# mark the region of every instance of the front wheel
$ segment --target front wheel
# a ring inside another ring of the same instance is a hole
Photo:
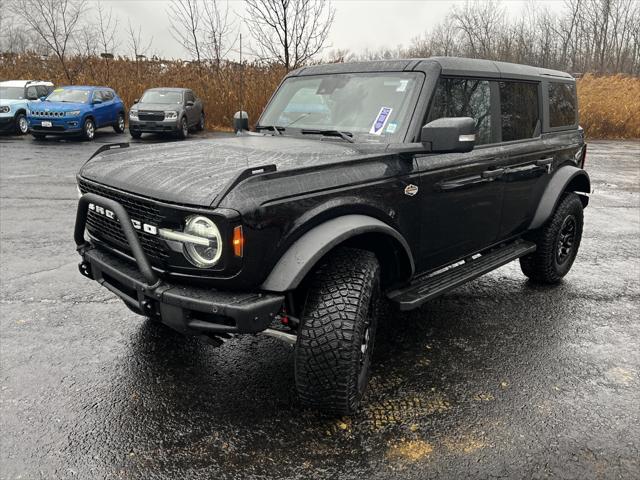
[[[188,125],[186,117],[183,117],[181,121],[180,122],[179,128],[177,133],[177,137],[180,139],[186,139],[188,135],[189,131]]]
[[[137,131],[131,131],[130,129],[130,135],[132,138],[137,139],[141,138],[142,134],[141,132]]]
[[[545,284],[554,284],[559,282],[570,270],[577,255],[581,240],[583,228],[583,205],[576,193],[567,193],[562,198],[552,216],[542,228],[536,232],[533,239],[537,245],[536,251],[520,259],[521,270],[529,279],[535,282]]]
[[[325,258],[314,272],[310,280],[300,324],[295,351],[295,378],[297,391],[302,404],[331,414],[346,415],[354,413],[358,406],[367,386],[377,323],[380,295],[380,264],[373,253],[361,250],[341,248]]]
[[[125,130],[125,118],[123,113],[120,113],[117,120],[115,125],[114,126],[114,131],[117,133],[123,133]]]
[[[28,121],[25,114],[24,113],[20,113],[16,115],[15,120],[16,133],[20,135],[24,135],[28,133],[29,127]]]
[[[201,114],[200,119],[197,125],[196,130],[199,131],[203,131],[205,128],[205,115],[204,110]]]
[[[83,126],[82,135],[83,138],[90,141],[94,139],[95,135],[95,125],[94,121],[90,118],[87,118],[84,122]]]

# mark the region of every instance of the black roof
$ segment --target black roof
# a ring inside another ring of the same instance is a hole
[[[525,65],[488,60],[454,57],[429,57],[431,58],[417,59],[386,60],[346,63],[339,63],[320,65],[301,68],[290,74],[296,76],[344,73],[398,71],[423,71],[427,68],[436,64],[440,66],[442,75],[459,75],[494,78],[505,78],[529,80],[553,79],[567,81],[575,81],[571,75],[565,72]]]

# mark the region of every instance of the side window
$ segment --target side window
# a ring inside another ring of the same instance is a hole
[[[575,84],[565,83],[549,82],[549,121],[550,127],[555,127],[570,126],[576,124],[576,101]]]
[[[114,96],[113,92],[109,90],[103,90],[102,93],[103,101],[108,101],[113,100]]]
[[[102,91],[98,90],[95,90],[93,94],[92,102],[93,101],[99,100],[103,101]]]
[[[499,86],[501,105],[501,123],[502,141],[509,141],[536,137],[540,135],[539,113],[538,90],[537,84],[533,83],[502,81]]]
[[[185,91],[185,100],[186,102],[191,101],[195,102],[195,98],[193,93],[191,91],[187,91],[186,93]]]
[[[441,78],[436,89],[427,122],[444,117],[472,117],[476,123],[476,144],[486,144],[492,142],[491,129],[491,119],[490,86],[489,81],[483,80],[456,78]]]
[[[37,90],[35,86],[28,86],[26,90],[26,98],[29,100],[36,100],[39,98]]]

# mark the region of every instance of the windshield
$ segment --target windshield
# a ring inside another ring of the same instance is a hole
[[[140,103],[172,104],[182,104],[182,93],[174,91],[159,91],[155,90],[145,92],[140,100]]]
[[[70,89],[56,89],[45,99],[48,101],[57,102],[80,103],[85,103],[88,101],[90,94],[90,90]]]
[[[390,142],[402,139],[408,127],[416,96],[422,82],[422,74],[413,72],[393,72],[391,73],[360,73],[298,77],[289,78],[282,85],[260,118],[259,126],[276,126],[294,129],[323,131],[328,130],[336,130],[350,133],[360,141]]]
[[[22,100],[26,97],[24,95],[25,91],[23,87],[0,87],[0,99]]]

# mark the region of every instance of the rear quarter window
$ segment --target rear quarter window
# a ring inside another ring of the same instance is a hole
[[[571,126],[575,125],[577,116],[576,99],[576,93],[575,84],[568,83],[550,82],[549,85],[549,125],[553,128],[558,127]]]

